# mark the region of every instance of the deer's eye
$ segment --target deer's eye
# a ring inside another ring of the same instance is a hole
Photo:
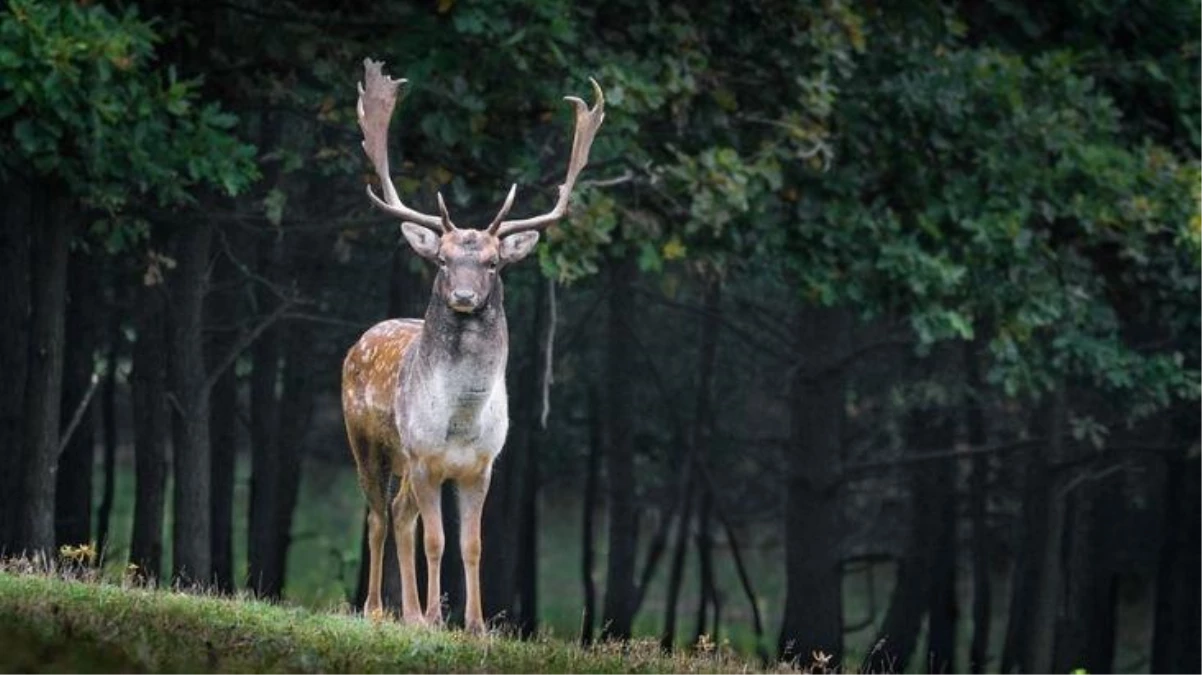
[[[495,259],[489,261],[488,265],[490,270],[496,270],[498,266],[498,261]]]

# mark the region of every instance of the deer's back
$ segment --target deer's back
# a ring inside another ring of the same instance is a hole
[[[416,345],[424,325],[423,321],[414,319],[394,319],[380,322],[365,332],[348,352],[343,364],[342,381],[342,404],[348,432],[373,445],[388,447],[394,451],[399,449],[399,439],[394,414],[394,405],[401,362],[408,350]]]

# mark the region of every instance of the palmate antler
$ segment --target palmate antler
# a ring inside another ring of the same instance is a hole
[[[604,119],[604,93],[595,79],[589,78],[594,90],[596,101],[591,109],[579,98],[570,96],[564,98],[574,105],[576,115],[575,130],[568,170],[564,183],[559,186],[558,200],[552,210],[544,214],[525,219],[508,221],[503,220],[512,204],[515,195],[516,185],[512,187],[502,208],[489,228],[489,232],[501,238],[518,232],[543,229],[561,218],[566,214],[572,190],[579,174],[587,163],[590,149],[594,138]]]
[[[438,196],[441,215],[435,216],[414,210],[404,204],[397,193],[390,177],[387,143],[389,125],[396,103],[399,88],[408,82],[404,79],[394,80],[382,71],[383,63],[366,58],[364,62],[365,80],[358,85],[359,96],[357,108],[358,121],[364,137],[362,145],[373,165],[380,181],[384,198],[380,199],[368,184],[366,193],[378,207],[404,220],[416,223],[439,233],[454,230],[440,193]]]
[[[384,197],[378,198],[369,185],[366,192],[378,207],[404,220],[416,223],[439,233],[456,229],[449,216],[442,195],[438,194],[440,216],[422,213],[407,206],[401,201],[390,178],[387,148],[388,127],[396,103],[398,90],[407,80],[394,80],[382,72],[383,63],[369,59],[364,60],[365,82],[359,84],[358,120],[364,136],[363,146],[380,180]],[[604,119],[604,94],[597,82],[590,78],[597,100],[591,109],[579,97],[564,97],[574,106],[576,115],[574,139],[565,182],[559,186],[557,202],[548,213],[520,220],[503,220],[513,205],[517,184],[512,186],[501,209],[487,229],[490,234],[502,238],[518,232],[544,229],[566,215],[571,194],[578,176],[587,163],[592,142]]]

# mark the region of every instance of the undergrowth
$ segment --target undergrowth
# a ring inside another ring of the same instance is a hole
[[[197,589],[150,589],[137,585],[135,573],[118,583],[98,579],[85,559],[46,565],[18,559],[0,562],[0,672],[472,672],[749,672],[759,667],[712,643],[700,652],[663,654],[655,642],[604,643],[587,648],[546,637],[522,641],[496,632],[478,637],[455,630],[403,626],[391,620],[371,621],[343,611],[319,612],[240,597],[220,596]],[[776,665],[774,672],[791,672],[785,665]]]

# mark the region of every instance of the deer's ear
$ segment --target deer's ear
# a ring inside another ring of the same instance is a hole
[[[524,258],[533,250],[539,239],[539,231],[528,231],[509,235],[501,240],[499,255],[502,262],[506,264],[517,262]]]
[[[415,252],[427,259],[433,259],[437,257],[440,245],[440,238],[433,232],[426,228],[410,222],[403,222],[401,226],[403,235]]]

